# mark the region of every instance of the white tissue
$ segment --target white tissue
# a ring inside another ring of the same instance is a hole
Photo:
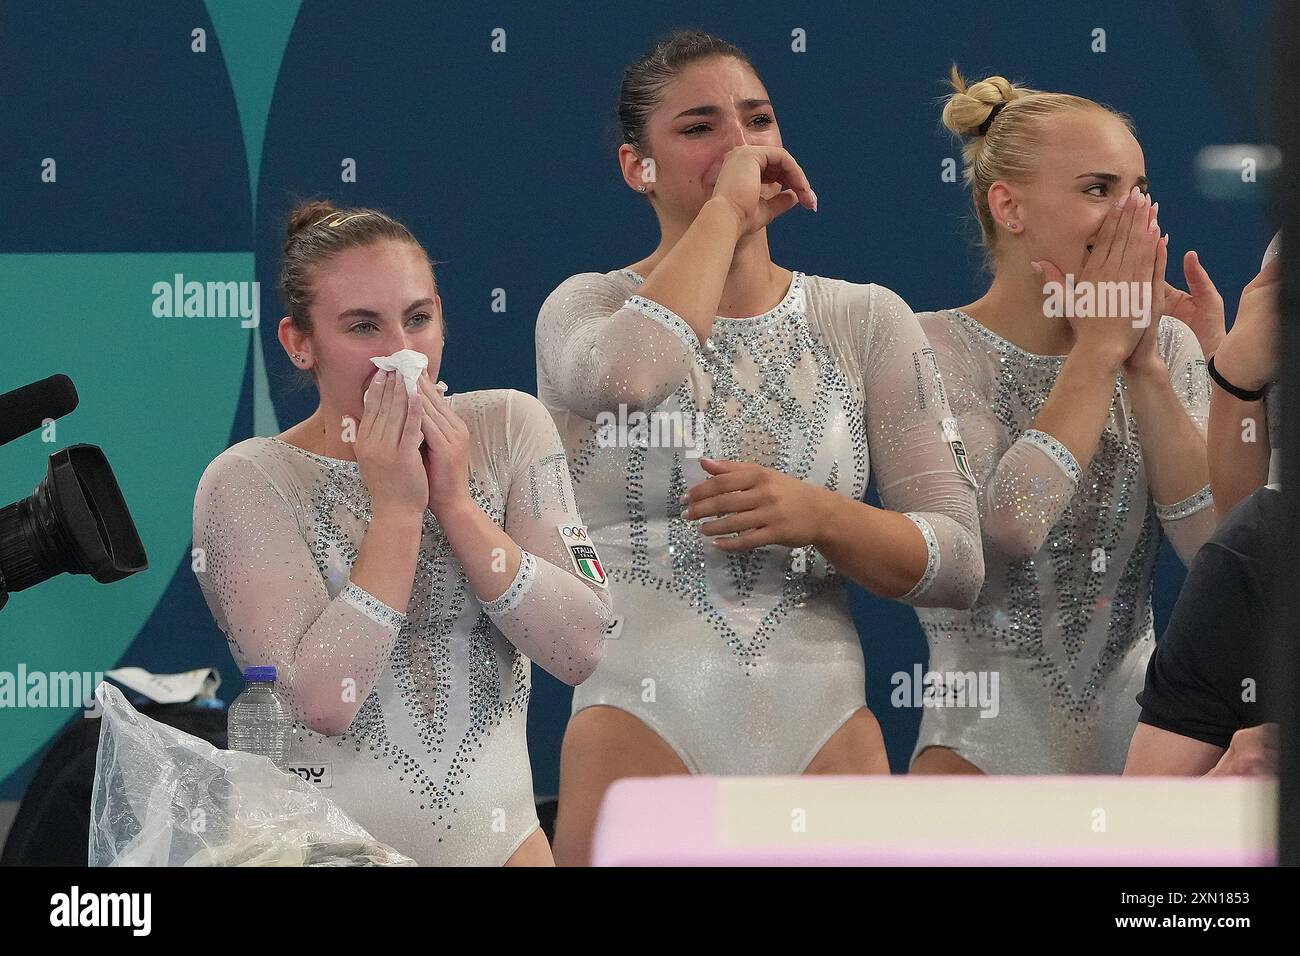
[[[428,357],[423,353],[409,349],[402,349],[388,356],[372,357],[371,362],[381,370],[386,371],[394,371],[400,373],[403,377],[409,397],[414,395],[416,390],[418,377],[428,367]]]

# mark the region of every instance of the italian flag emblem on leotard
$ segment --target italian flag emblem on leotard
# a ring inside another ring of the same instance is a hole
[[[948,417],[941,422],[945,438],[953,455],[957,471],[974,487],[978,488],[978,484],[972,472],[967,453],[962,442],[957,421],[954,417]]]
[[[557,527],[567,550],[576,573],[585,579],[603,588],[608,587],[606,574],[601,563],[597,552],[585,526],[574,524],[562,524]]]
[[[592,581],[598,584],[604,584],[606,579],[604,572],[594,548],[587,546],[575,546],[573,550],[579,572]]]

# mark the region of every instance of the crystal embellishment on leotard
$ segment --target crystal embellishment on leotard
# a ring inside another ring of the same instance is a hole
[[[419,801],[419,808],[441,844],[464,798],[479,743],[511,714],[522,715],[531,692],[518,649],[509,648],[509,689],[504,688],[491,619],[483,613],[472,627],[466,627],[464,610],[471,601],[467,578],[437,520],[426,509],[408,613],[401,615],[349,581],[337,594],[341,600],[397,634],[385,664],[358,659],[344,676],[372,686],[375,678],[367,673],[377,664],[389,673],[397,696],[386,705],[381,702],[379,688],[374,685],[343,734],[325,737],[300,722],[295,726],[295,748],[321,753],[321,748],[338,748],[364,755],[395,776]],[[313,557],[322,577],[330,581],[336,567],[352,567],[359,554],[357,544],[373,514],[371,496],[360,476],[358,463],[319,455],[274,438],[277,446],[312,460],[321,468],[302,496],[315,531],[310,538]],[[493,484],[487,492],[473,471],[469,477],[470,497],[502,527],[501,490]],[[453,644],[458,628],[469,630],[461,695],[469,705],[453,706]],[[409,736],[403,744],[389,723],[395,720],[410,726]]]
[[[986,773],[1119,772],[1137,711],[1133,698],[1154,641],[1150,586],[1161,533],[1179,534],[1178,519],[1158,521],[1142,459],[1140,422],[1123,378],[1118,375],[1094,455],[1081,467],[1056,440],[1032,428],[1058,379],[1067,357],[1026,352],[958,309],[921,315],[927,335],[939,354],[952,411],[963,423],[969,453],[987,492],[981,499],[986,578],[976,605],[967,611],[918,609],[929,643],[932,670],[999,672],[1004,697],[997,721],[955,710],[924,714],[917,747],[953,746]],[[1164,318],[1158,328],[1157,351],[1168,366],[1170,382],[1190,418],[1201,428],[1208,410],[1200,382],[1194,335],[1175,320]]]
[[[1181,501],[1165,505],[1156,504],[1157,517],[1162,521],[1175,521],[1187,517],[1213,505],[1212,487],[1208,485]]]
[[[921,408],[912,391],[912,356],[927,346],[908,304],[884,287],[786,271],[789,290],[762,314],[720,306],[705,341],[692,349],[626,304],[640,278],[627,271],[574,276],[548,297],[537,324],[539,394],[553,412],[569,454],[574,486],[607,569],[616,606],[625,617],[619,640],[607,642],[600,667],[574,690],[573,712],[600,705],[621,708],[651,726],[696,772],[799,774],[838,726],[865,704],[862,649],[871,639],[855,630],[845,578],[807,540],[732,550],[707,517],[700,524],[680,518],[686,490],[721,486],[704,458],[761,467],[840,496],[845,513],[861,509],[870,466],[883,508],[924,513],[937,537],[943,564],[921,600],[946,604],[949,593],[968,603],[978,591],[980,555],[974,490],[955,471],[928,374]],[[601,442],[601,418],[624,404],[665,425],[658,434],[687,436],[684,441]]]
[[[680,338],[689,350],[695,350],[699,344],[696,334],[686,322],[673,311],[658,303],[639,295],[631,295],[625,304],[656,322]]]
[[[485,612],[491,616],[498,616],[513,610],[530,590],[537,575],[537,560],[530,552],[521,549],[522,556],[520,566],[513,580],[504,593],[494,600],[481,603]]]
[[[827,453],[832,428],[843,428],[852,446],[829,464],[833,483],[849,485],[839,491],[860,500],[865,491],[867,466],[862,401],[837,366],[836,357],[807,325],[803,273],[794,270],[789,291],[770,312],[747,318],[716,317],[705,349],[692,334],[689,342],[699,375],[686,379],[659,410],[680,417],[690,434],[707,437],[706,456],[726,460],[749,460],[804,480],[812,480],[816,462]],[[609,569],[611,580],[674,590],[711,623],[741,666],[748,670],[761,662],[767,645],[791,609],[845,584],[812,548],[806,553],[802,571],[793,570],[794,559],[777,546],[720,554],[699,531],[698,524],[678,518],[677,497],[703,476],[698,465],[677,451],[670,467],[667,499],[661,504],[644,499],[649,457],[658,453],[653,447],[628,449],[624,498],[631,552],[629,565]],[[765,601],[767,609],[754,625],[738,628],[731,610],[714,602],[719,588],[735,602]],[[664,568],[651,541],[652,520],[662,508],[668,512]],[[771,571],[774,558],[781,563],[784,582],[778,596],[758,591],[760,578]],[[585,449],[579,449],[572,457],[576,485],[580,485],[587,460]],[[809,394],[803,401],[788,395],[794,380]],[[634,272],[624,271],[639,286],[644,280]],[[685,468],[700,476],[687,482]]]
[[[396,632],[406,624],[406,615],[397,611],[354,583],[350,581],[338,596],[372,619]]]
[[[923,535],[927,549],[927,563],[922,575],[918,581],[910,591],[898,599],[904,601],[910,600],[925,592],[939,572],[940,566],[940,553],[938,539],[929,521],[920,515],[908,512],[903,514],[916,525]]]
[[[1034,429],[1028,429],[1021,434],[1021,440],[1034,445],[1044,451],[1065,473],[1073,483],[1078,484],[1082,476],[1081,470],[1074,456],[1065,445],[1053,436],[1040,430]]]
[[[526,712],[530,691],[530,658],[557,677],[576,684],[594,668],[609,600],[555,562],[565,556],[559,542],[537,532],[536,522],[581,521],[573,506],[569,475],[552,422],[533,397],[505,390],[455,395],[453,405],[470,430],[468,496],[497,528],[523,534],[536,541],[500,602],[479,603],[453,545],[431,511],[424,512],[408,604],[400,613],[348,579],[366,539],[374,507],[357,462],[317,455],[277,438],[252,438],[217,458],[196,495],[194,538],[207,551],[207,569],[197,577],[239,664],[285,661],[283,681],[295,711],[294,756],[304,763],[333,765],[333,795],[373,833],[424,863],[502,863],[536,824],[527,757]]]

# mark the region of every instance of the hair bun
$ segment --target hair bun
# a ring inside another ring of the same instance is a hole
[[[301,203],[295,207],[288,217],[285,241],[287,245],[297,234],[331,214],[339,211],[329,200],[311,200]]]
[[[996,107],[1013,101],[1033,91],[1017,87],[1003,76],[992,76],[972,84],[967,83],[955,64],[951,68],[950,85],[954,91],[943,108],[942,119],[944,126],[956,135],[971,138],[982,135],[980,130]]]

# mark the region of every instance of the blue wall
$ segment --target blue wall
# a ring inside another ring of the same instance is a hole
[[[163,3],[5,3],[0,11],[0,166],[5,215],[0,216],[0,319],[5,335],[0,392],[61,370],[73,375],[83,395],[54,447],[85,440],[105,447],[150,550],[151,570],[110,589],[70,576],[15,596],[0,617],[0,669],[102,670],[122,662],[161,671],[220,665],[229,698],[240,682],[189,570],[189,507],[201,467],[227,445],[253,434],[273,434],[311,413],[315,394],[293,389],[290,364],[274,337],[280,310],[275,288],[284,217],[298,196],[381,207],[405,220],[435,257],[450,330],[443,377],[455,392],[502,385],[535,392],[533,321],[546,294],[571,273],[609,270],[643,258],[659,238],[652,214],[622,183],[615,161],[614,100],[622,67],[672,27],[699,26],[734,41],[754,58],[775,105],[785,141],[817,187],[821,212],[792,211],[769,230],[774,260],[793,269],[890,286],[919,311],[969,302],[983,290],[974,228],[962,185],[941,181],[941,163],[958,152],[937,123],[941,82],[954,59],[968,75],[996,74],[1105,101],[1134,117],[1170,244],[1173,277],[1185,250],[1197,248],[1232,309],[1273,230],[1262,191],[1238,201],[1211,200],[1197,193],[1193,158],[1203,145],[1263,140],[1269,3],[845,3],[465,4],[179,0]],[[925,660],[924,641],[911,610],[856,591],[853,602],[868,661],[869,698],[883,725],[896,771],[909,755],[920,714],[888,707],[889,674]],[[263,324],[251,332],[230,320],[160,320],[150,315],[150,283],[181,271],[189,278],[260,280]],[[0,800],[20,796],[44,746],[71,713],[0,710]],[[536,790],[554,794],[569,690],[538,671],[530,720]],[[30,493],[53,449],[31,435],[0,450],[0,504]],[[1165,553],[1156,582],[1159,627],[1182,580],[1182,567]],[[806,30],[808,52],[791,52],[792,30]],[[57,159],[57,181],[41,182],[43,159]],[[507,290],[507,312],[489,310],[495,288]],[[340,181],[344,158],[356,160],[356,183]],[[506,53],[490,51],[493,29],[505,29]],[[1106,52],[1093,52],[1093,29],[1105,29]],[[204,30],[206,52],[195,52],[194,30]]]

